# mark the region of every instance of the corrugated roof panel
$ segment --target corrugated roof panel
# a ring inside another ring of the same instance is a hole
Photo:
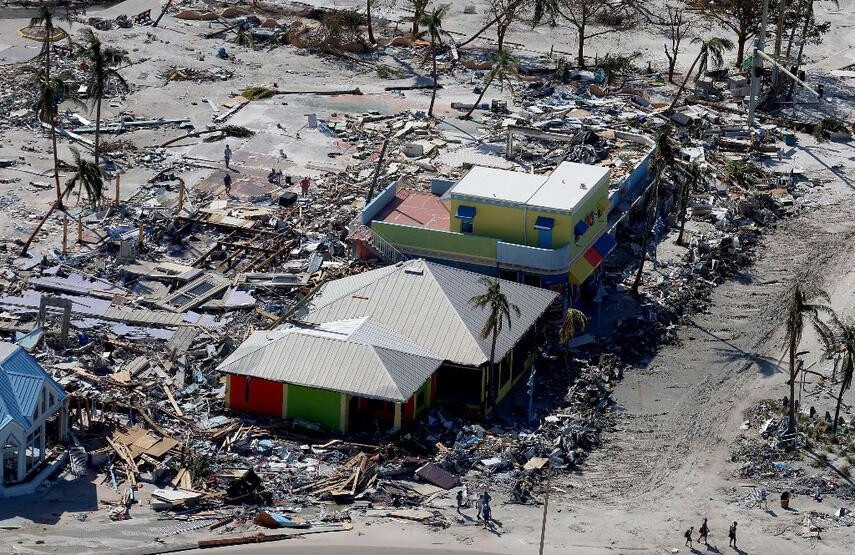
[[[54,391],[56,402],[62,401],[66,396],[64,391],[29,353],[17,345],[1,342],[0,347],[0,422],[5,424],[12,420],[18,422],[25,430],[32,426],[31,416],[36,405],[39,401],[43,387],[48,387]]]

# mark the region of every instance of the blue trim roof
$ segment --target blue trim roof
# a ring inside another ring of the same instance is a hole
[[[542,216],[537,218],[534,225],[534,229],[541,230],[552,230],[554,226],[554,218],[542,217]]]
[[[40,397],[43,386],[52,389],[57,403],[65,399],[66,395],[62,388],[29,353],[19,346],[10,343],[0,342],[0,428],[4,427],[9,421],[15,421],[25,430],[29,429],[33,423],[31,417]]]
[[[470,220],[474,219],[476,212],[476,207],[472,206],[459,205],[455,217],[459,219]]]

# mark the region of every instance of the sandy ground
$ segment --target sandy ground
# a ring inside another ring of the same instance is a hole
[[[681,532],[709,517],[712,548],[699,548],[700,553],[726,552],[728,522],[739,521],[739,549],[749,553],[842,553],[855,537],[855,529],[842,528],[825,531],[815,546],[800,537],[803,513],[811,508],[831,513],[841,504],[831,497],[820,503],[796,497],[789,512],[770,505],[770,512],[742,509],[735,503],[742,491],[728,449],[741,432],[742,412],[757,400],[784,396],[784,376],[780,368],[781,302],[793,278],[804,273],[824,279],[837,311],[855,318],[852,202],[855,198],[855,152],[851,147],[818,145],[802,135],[782,163],[801,167],[829,181],[817,195],[817,207],[768,231],[757,261],[743,276],[714,290],[711,308],[679,331],[681,343],[663,348],[649,363],[628,373],[616,393],[621,412],[618,425],[577,474],[556,480],[547,521],[546,553],[648,553],[685,552]],[[325,154],[336,146],[319,134],[295,136],[310,111],[323,117],[339,111],[426,109],[430,98],[424,91],[392,95],[381,90],[394,82],[379,79],[359,65],[280,48],[270,53],[237,49],[222,41],[199,39],[198,25],[166,18],[160,30],[117,30],[103,34],[105,40],[131,45],[134,60],[145,60],[125,71],[139,91],[107,109],[106,117],[131,108],[140,116],[189,117],[198,128],[210,123],[211,112],[204,98],[220,101],[241,87],[278,81],[308,89],[361,87],[366,96],[330,98],[304,96],[253,104],[229,122],[265,130],[253,139],[231,143],[242,172],[262,172],[275,163],[290,171],[310,173],[312,160],[345,165],[347,156],[329,160]],[[3,501],[3,517],[21,515],[24,527],[0,533],[0,545],[12,552],[98,552],[146,547],[159,525],[151,511],[138,508],[135,520],[112,524],[100,503],[116,496],[106,485],[83,481],[56,484],[48,495],[12,508]],[[483,530],[469,517],[440,532],[413,523],[356,521],[353,533],[314,536],[280,543],[274,549],[298,553],[313,545],[320,554],[325,546],[361,546],[366,554],[376,545],[508,553],[536,553],[542,508],[506,504],[497,498],[493,514],[502,524],[495,532]],[[816,6],[820,19],[832,18],[836,25],[823,45],[808,49],[810,63],[826,72],[853,63],[855,11],[821,2]],[[661,33],[648,28],[591,42],[589,53],[642,51],[638,64],[663,64]],[[21,146],[44,146],[44,136],[0,130],[0,157],[21,156],[42,178],[27,176],[24,181],[45,181],[50,162],[46,150],[24,151]],[[575,52],[574,40],[566,28],[529,30],[520,25],[508,37],[532,50]],[[52,199],[41,191],[17,185],[0,185],[0,193],[15,187],[25,206],[17,217],[0,222],[0,234],[22,237],[26,222],[39,215]],[[164,83],[153,75],[170,64],[235,70],[233,80],[214,84]],[[0,22],[0,55],[7,63],[28,58],[35,52],[13,34],[26,21],[16,13],[3,12]],[[470,34],[483,20],[483,2],[455,2],[446,28]],[[439,114],[449,117],[451,100],[471,100],[475,78],[464,77],[440,94]],[[174,151],[218,161],[221,146],[188,141]],[[107,10],[111,16],[157,6],[154,0],[129,0]],[[137,170],[127,178],[123,198],[140,188],[153,170]],[[162,131],[142,131],[132,135],[137,144],[150,145],[165,139]],[[213,57],[218,46],[226,46],[236,57],[226,62]],[[463,16],[463,4],[478,4],[479,15]],[[358,1],[311,1],[317,5],[355,5]],[[659,247],[665,259],[674,248],[668,239]],[[195,183],[210,177],[210,173],[185,176]],[[685,68],[695,51],[687,49],[680,63]],[[405,82],[426,78],[419,68]],[[439,501],[452,516],[451,498]],[[152,32],[156,40],[144,45],[145,33]],[[61,141],[61,156],[68,156],[68,144]],[[850,391],[845,400],[855,404],[855,392]],[[171,544],[194,538],[189,533]],[[476,133],[477,123],[464,129]]]

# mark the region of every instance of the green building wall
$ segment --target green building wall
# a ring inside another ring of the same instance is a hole
[[[286,418],[300,418],[318,422],[331,429],[344,430],[346,423],[341,422],[341,401],[342,394],[335,392],[287,384],[287,413]]]

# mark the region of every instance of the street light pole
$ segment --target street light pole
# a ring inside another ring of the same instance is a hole
[[[547,467],[547,483],[545,495],[544,506],[542,521],[542,526],[539,550],[539,555],[543,555],[544,548],[547,513],[548,511],[549,497],[551,486],[552,465],[552,461],[550,458]]]

